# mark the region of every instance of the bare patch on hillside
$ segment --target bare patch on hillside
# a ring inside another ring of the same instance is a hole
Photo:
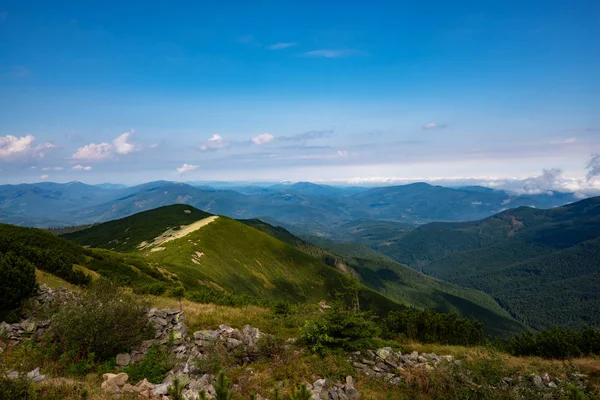
[[[193,232],[198,230],[212,222],[216,220],[219,216],[211,216],[195,222],[189,225],[182,225],[182,226],[169,229],[159,236],[154,239],[151,243],[145,241],[139,244],[137,248],[141,250],[151,247],[157,247],[169,242],[175,240],[182,238]]]
[[[200,263],[200,258],[205,254],[202,252],[196,251],[192,256],[191,261],[194,263],[199,265]]]
[[[511,228],[509,232],[508,231],[508,236],[512,236],[513,235],[524,227],[524,223],[522,221],[511,215],[509,215],[505,217],[509,222],[511,226]]]

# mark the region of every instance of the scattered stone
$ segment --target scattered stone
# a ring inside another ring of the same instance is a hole
[[[116,356],[116,364],[123,367],[129,365],[131,361],[131,357],[130,354],[126,353],[121,353]]]
[[[390,347],[383,347],[385,348],[381,348],[376,351],[376,355],[383,360],[386,360],[392,353],[393,355],[393,349]]]
[[[129,378],[127,374],[122,372],[118,374],[107,373],[103,374],[103,379],[104,381],[101,386],[102,389],[108,391],[118,391],[120,387],[124,386]]]
[[[541,377],[537,375],[531,375],[529,378],[533,385],[537,387],[543,387],[543,382]]]

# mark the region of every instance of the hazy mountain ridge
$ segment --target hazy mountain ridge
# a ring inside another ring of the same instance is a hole
[[[419,224],[435,221],[459,221],[479,219],[511,207],[522,205],[545,207],[558,206],[576,200],[575,194],[563,193],[519,196],[493,190],[489,191],[457,189],[429,185],[425,183],[375,188],[334,187],[309,183],[298,183],[290,185],[275,185],[264,188],[215,189],[210,187],[196,187],[184,183],[157,181],[136,186],[123,188],[104,185],[92,186],[77,182],[63,184],[47,183],[0,186],[0,206],[2,222],[42,227],[74,225],[102,222],[127,216],[142,211],[166,205],[179,203],[188,204],[206,211],[235,218],[268,217],[288,226],[313,234],[338,232],[342,223],[359,219],[396,221],[411,224]],[[330,228],[336,224],[335,231]]]

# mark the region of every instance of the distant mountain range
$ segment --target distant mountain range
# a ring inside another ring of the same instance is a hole
[[[344,235],[348,232],[356,232],[355,221],[372,231],[377,232],[381,226],[379,221],[400,222],[405,228],[433,221],[462,221],[480,219],[511,207],[526,206],[541,208],[555,207],[578,200],[574,194],[554,192],[534,195],[515,195],[502,191],[479,187],[451,188],[430,185],[425,183],[375,188],[349,187],[336,187],[309,183],[283,184],[268,186],[235,186],[231,188],[217,188],[165,181],[158,181],[131,187],[110,184],[88,185],[79,182],[0,185],[0,222],[39,227],[53,227],[96,223],[124,217],[142,211],[166,205],[182,203],[213,213],[238,218],[252,218],[259,217],[289,228],[296,232],[338,239],[335,235]]]
[[[519,320],[535,328],[545,328],[555,325],[570,327],[580,327],[585,324],[600,326],[600,197],[594,197],[560,207],[546,210],[524,207],[508,210],[478,221],[455,223],[436,222],[421,226],[404,235],[393,243],[380,243],[372,246],[392,258],[415,269],[456,284],[481,290],[493,296],[506,309]]]

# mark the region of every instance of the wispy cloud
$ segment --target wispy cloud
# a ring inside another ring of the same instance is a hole
[[[288,136],[277,137],[276,140],[279,141],[294,142],[305,143],[311,140],[332,136],[335,130],[312,130],[314,131],[309,131]]]
[[[281,43],[276,43],[267,47],[270,50],[280,50],[292,47],[297,45],[299,43],[293,42],[279,42]]]
[[[76,171],[91,171],[92,169],[92,167],[90,166],[84,166],[79,164],[72,167],[72,169]]]
[[[263,133],[252,138],[251,140],[254,144],[259,145],[267,144],[267,143],[271,142],[275,139],[274,135],[273,135],[269,133]]]
[[[40,176],[40,179],[45,180],[49,178],[49,175],[45,174],[44,174]]]
[[[231,144],[230,142],[225,140],[221,135],[217,134],[212,134],[214,135],[210,138],[199,147],[203,151],[217,150],[229,147]]]
[[[550,141],[550,144],[555,145],[564,145],[573,144],[577,142],[577,139],[574,137],[568,137],[570,138],[561,139],[557,139]]]
[[[367,55],[366,52],[354,49],[322,49],[320,50],[315,50],[304,53],[304,55],[308,57],[323,58],[337,58],[354,56]]]
[[[182,166],[176,169],[180,174],[184,174],[183,173],[195,170],[199,167],[198,165],[184,164]]]
[[[56,167],[44,167],[43,166],[42,171],[50,171],[52,170],[57,171],[61,171],[65,168],[58,166]]]
[[[447,127],[448,126],[444,123],[434,122],[430,122],[423,126],[423,130],[443,129]]]
[[[587,176],[586,177],[588,181],[593,181],[596,177],[600,176],[600,154],[593,154],[590,159],[586,165],[587,172]]]

